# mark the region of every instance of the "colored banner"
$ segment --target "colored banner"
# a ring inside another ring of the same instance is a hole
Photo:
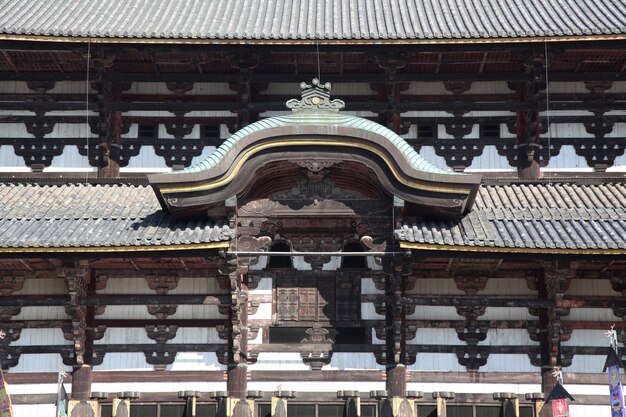
[[[569,410],[567,401],[564,399],[555,399],[551,401],[552,407],[553,417],[569,417]]]
[[[68,417],[68,403],[69,399],[63,383],[62,378],[58,388],[57,397],[56,413],[56,417]]]
[[[619,365],[610,365],[607,369],[609,379],[610,399],[611,413],[611,417],[626,417],[626,409],[624,405],[623,387],[620,380],[620,372]]]
[[[13,413],[11,400],[8,391],[8,387],[0,368],[0,417],[13,417]]]

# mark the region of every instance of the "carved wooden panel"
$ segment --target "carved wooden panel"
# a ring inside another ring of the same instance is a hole
[[[328,321],[355,322],[359,320],[360,314],[359,308],[360,280],[356,275],[345,276],[343,275],[315,274],[311,272],[301,272],[299,277],[276,278],[277,286],[277,321],[296,321],[305,322]]]
[[[278,288],[277,292],[278,302],[277,304],[278,308],[278,314],[279,320],[283,320],[287,321],[298,320],[298,288]]]
[[[318,296],[318,292],[316,287],[308,287],[302,288],[302,286],[299,290],[299,320],[304,321],[316,321],[318,318],[318,306]]]

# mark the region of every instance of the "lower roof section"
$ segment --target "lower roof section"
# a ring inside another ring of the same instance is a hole
[[[519,253],[588,254],[626,254],[626,183],[585,184],[540,182],[529,184],[481,185],[472,211],[459,219],[451,221],[430,221],[424,220],[406,223],[394,233],[403,248],[423,250]]]
[[[422,250],[473,252],[583,254],[626,255],[626,183],[618,182],[591,184],[534,182],[527,183],[480,186],[474,207],[469,213],[454,220],[405,220],[405,224],[394,233],[401,247]],[[147,186],[120,184],[68,184],[62,185],[6,184],[0,186],[0,253],[55,252],[121,252],[227,248],[235,233],[227,224],[217,224],[208,218],[190,219],[175,219],[162,210],[152,189]]]
[[[64,185],[0,184],[0,253],[16,252],[108,252],[201,249],[228,247],[233,231],[225,224],[216,224],[207,220],[173,219],[161,209],[151,187],[121,184],[117,185],[69,184]]]

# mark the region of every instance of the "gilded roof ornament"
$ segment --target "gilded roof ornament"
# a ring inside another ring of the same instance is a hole
[[[323,84],[316,78],[314,78],[311,84],[301,83],[300,86],[302,90],[301,100],[293,99],[287,101],[286,106],[296,112],[306,110],[329,110],[337,112],[345,107],[345,102],[338,99],[330,100],[330,93],[332,85],[328,82]]]

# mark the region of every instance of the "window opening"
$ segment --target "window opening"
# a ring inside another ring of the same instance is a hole
[[[269,257],[268,268],[292,268],[292,262],[290,256],[282,255],[274,255]],[[291,249],[287,243],[283,242],[278,242],[271,246],[270,252],[291,252]]]
[[[342,259],[342,263],[341,268],[347,268],[362,269],[366,268],[366,261],[364,256],[344,256]],[[351,242],[346,244],[343,248],[343,252],[363,252],[363,248],[360,243],[356,242]]]

